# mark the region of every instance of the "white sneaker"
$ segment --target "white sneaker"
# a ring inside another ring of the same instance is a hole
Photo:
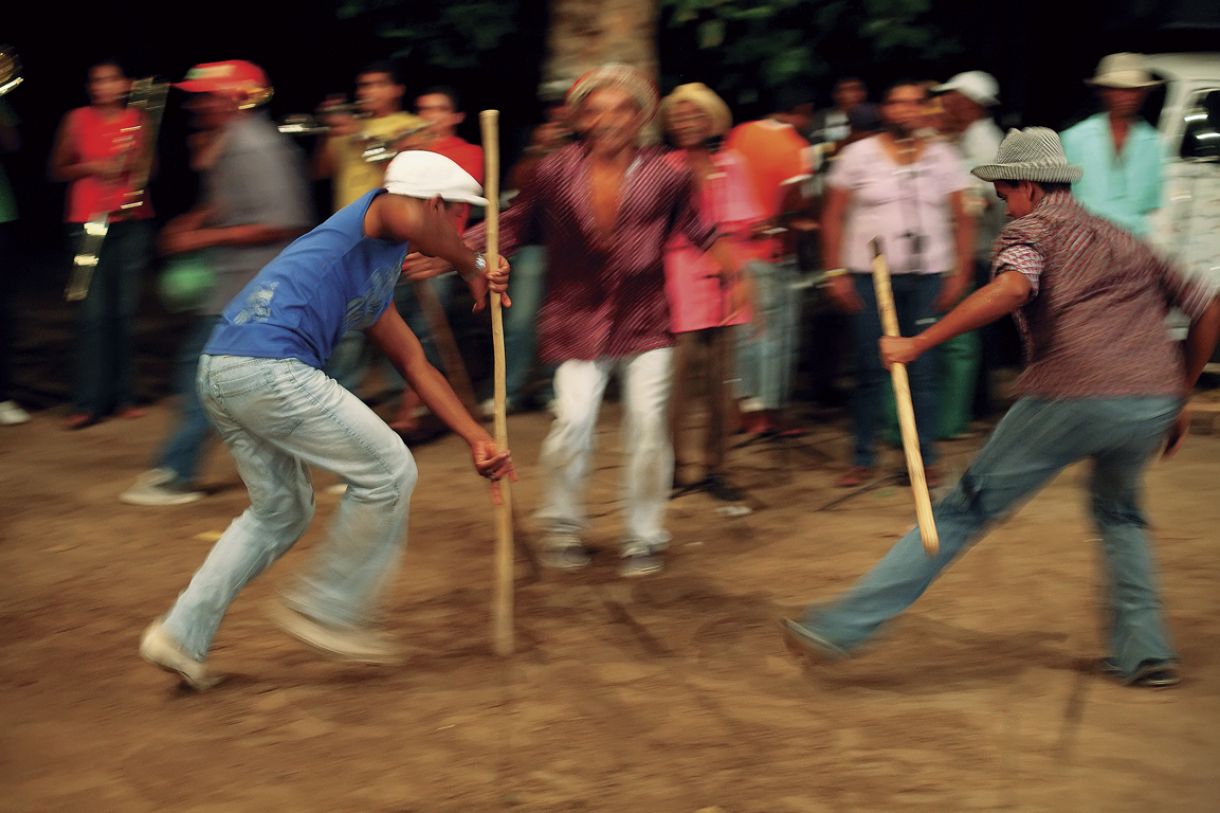
[[[483,401],[479,406],[479,410],[484,417],[491,419],[495,417],[495,402],[494,398]]]
[[[266,605],[266,614],[281,630],[309,646],[326,654],[356,662],[380,665],[396,665],[403,661],[402,653],[385,634],[375,630],[348,626],[341,627],[326,625],[284,605],[279,601],[272,601]]]
[[[172,470],[165,468],[157,468],[143,473],[137,477],[136,482],[119,496],[119,500],[126,504],[142,506],[170,506],[188,504],[201,500],[205,497],[204,493],[190,488],[187,484],[178,482],[176,474]]]
[[[197,691],[205,691],[222,681],[223,677],[209,672],[204,663],[189,656],[171,636],[164,631],[162,623],[159,619],[151,623],[141,637],[139,652],[144,660],[166,671],[178,674],[184,684]]]
[[[16,401],[10,400],[0,402],[0,425],[10,426],[25,423],[30,420],[30,415]]]
[[[651,575],[661,572],[664,568],[664,560],[661,554],[661,548],[636,541],[623,546],[618,572],[620,576],[627,578],[633,578]]]
[[[538,560],[545,567],[558,570],[573,571],[587,567],[591,561],[591,556],[581,540],[577,535],[569,533],[552,532],[543,537],[541,541]]]

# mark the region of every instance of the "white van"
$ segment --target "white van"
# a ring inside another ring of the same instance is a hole
[[[1148,54],[1149,68],[1166,81],[1165,96],[1158,127],[1165,152],[1163,205],[1152,220],[1151,241],[1176,259],[1189,274],[1207,277],[1220,290],[1220,53]],[[1180,313],[1169,324],[1176,338],[1185,338],[1186,320]]]

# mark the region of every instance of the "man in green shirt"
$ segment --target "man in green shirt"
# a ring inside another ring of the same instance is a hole
[[[1097,88],[1104,110],[1062,132],[1061,139],[1068,162],[1083,169],[1083,178],[1073,185],[1073,195],[1091,212],[1142,238],[1146,238],[1149,231],[1149,216],[1161,207],[1162,151],[1157,131],[1140,117],[1140,111],[1151,89],[1162,82],[1151,77],[1142,54],[1118,53],[1104,57],[1099,64],[1095,77],[1087,82]]]

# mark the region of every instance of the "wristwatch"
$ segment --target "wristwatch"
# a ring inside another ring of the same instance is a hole
[[[480,253],[476,253],[474,259],[474,265],[475,273],[470,276],[463,275],[463,279],[468,282],[472,279],[478,276],[482,276],[486,275],[487,267],[487,263],[484,255]]]

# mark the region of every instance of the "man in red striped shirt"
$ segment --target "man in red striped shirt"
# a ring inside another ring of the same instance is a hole
[[[620,374],[623,390],[623,446],[627,457],[623,478],[625,510],[620,573],[625,576],[649,575],[662,569],[661,553],[670,539],[662,523],[672,480],[673,456],[667,421],[673,341],[664,286],[663,247],[672,232],[681,232],[695,246],[711,253],[724,275],[740,273],[740,262],[714,228],[700,219],[692,207],[693,182],[689,170],[665,160],[663,150],[638,146],[640,131],[656,112],[659,94],[652,82],[627,65],[608,65],[585,74],[574,83],[566,98],[582,140],[547,155],[500,223],[500,253],[510,256],[517,246],[545,243],[549,260],[546,296],[538,317],[539,354],[543,362],[555,364],[556,419],[541,451],[547,479],[544,503],[537,515],[544,529],[542,562],[569,571],[590,563],[580,535],[587,525],[582,497],[592,457],[597,414],[611,372]],[[472,245],[485,242],[480,226],[467,235]]]

